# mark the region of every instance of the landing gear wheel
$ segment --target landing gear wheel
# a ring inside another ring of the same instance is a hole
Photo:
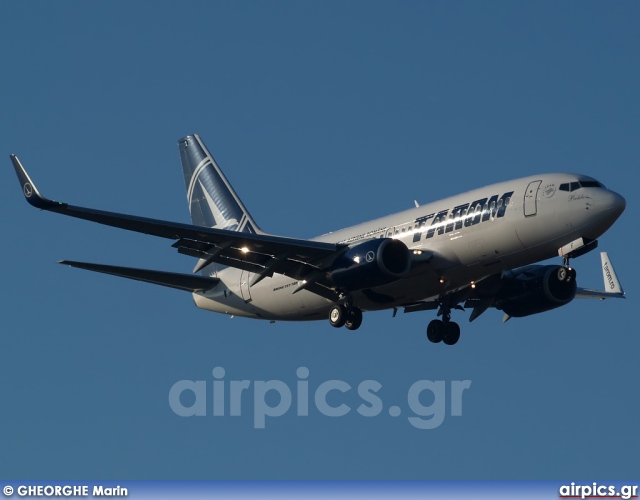
[[[445,325],[441,320],[432,320],[429,324],[427,328],[427,339],[433,343],[438,343],[442,341],[444,336],[444,329]]]
[[[342,306],[338,305],[331,308],[329,315],[329,321],[332,326],[336,328],[341,328],[345,323],[347,318],[346,309]]]
[[[457,343],[460,337],[460,328],[458,324],[454,322],[450,322],[444,326],[444,335],[443,340],[446,345],[453,345]]]
[[[349,330],[357,330],[361,326],[363,317],[360,309],[354,307],[347,310],[346,315],[345,327]]]
[[[566,281],[569,275],[569,270],[565,267],[559,267],[557,271],[557,279],[561,282],[562,282]]]

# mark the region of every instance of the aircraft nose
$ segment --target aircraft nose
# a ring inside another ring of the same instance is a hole
[[[622,214],[626,207],[626,201],[624,197],[613,191],[607,190],[602,193],[602,196],[598,196],[598,207],[599,211],[605,211],[609,212],[617,218]]]

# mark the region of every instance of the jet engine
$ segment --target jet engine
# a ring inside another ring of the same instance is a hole
[[[348,290],[357,290],[385,285],[397,281],[407,274],[411,266],[411,255],[406,245],[399,240],[387,238],[380,238],[361,243],[350,248],[334,262],[330,276],[337,287]]]
[[[494,303],[495,307],[502,310],[511,317],[522,317],[551,310],[567,304],[575,298],[577,287],[575,270],[556,265],[542,266],[535,265],[515,270],[503,278],[506,282],[500,291]]]

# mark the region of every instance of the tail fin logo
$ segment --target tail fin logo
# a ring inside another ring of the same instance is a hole
[[[179,142],[180,152],[192,222],[196,225],[234,231],[256,233],[256,225],[211,155],[197,135],[186,137]]]

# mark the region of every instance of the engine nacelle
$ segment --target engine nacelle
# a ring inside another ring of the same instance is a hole
[[[397,281],[407,274],[411,266],[411,257],[407,246],[399,240],[387,238],[381,238],[361,243],[349,249],[335,261],[330,275],[337,287],[348,290],[357,290],[385,285]]]
[[[514,271],[511,276],[504,278],[506,282],[495,301],[496,308],[501,309],[511,317],[522,317],[551,310],[567,304],[575,298],[577,287],[575,270],[552,265],[550,266],[530,266]]]

